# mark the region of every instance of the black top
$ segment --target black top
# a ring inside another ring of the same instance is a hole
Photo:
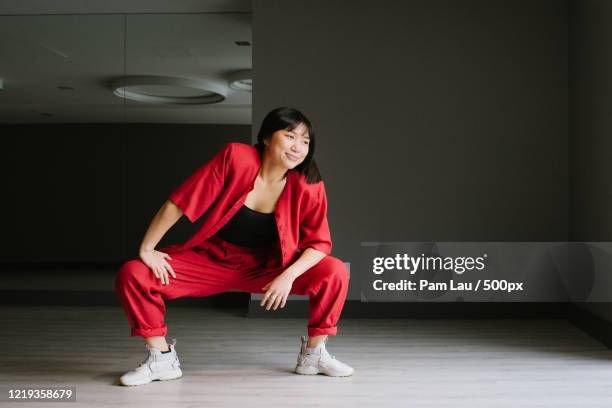
[[[244,204],[240,209],[215,235],[226,241],[234,244],[251,248],[257,248],[268,247],[274,244],[278,239],[278,232],[274,213],[264,213],[253,210]]]

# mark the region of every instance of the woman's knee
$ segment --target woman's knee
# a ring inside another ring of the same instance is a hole
[[[146,276],[145,274],[149,272],[149,268],[139,259],[133,259],[124,263],[119,269],[116,275],[115,282],[115,288],[118,289],[130,283],[139,282],[142,278]]]
[[[340,259],[330,255],[328,255],[321,261],[325,263],[326,268],[326,276],[331,280],[339,282],[340,284],[348,286],[349,278],[349,272],[347,267],[345,263]]]

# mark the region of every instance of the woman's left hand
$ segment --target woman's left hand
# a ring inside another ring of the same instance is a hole
[[[294,279],[294,278],[286,274],[282,273],[263,287],[262,290],[267,290],[264,295],[260,304],[260,306],[264,306],[268,311],[273,305],[273,310],[277,309],[279,305],[283,308],[289,295]]]

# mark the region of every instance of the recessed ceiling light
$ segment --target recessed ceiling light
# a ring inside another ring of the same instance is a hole
[[[243,71],[239,71],[231,75],[228,79],[229,85],[230,83],[230,88],[243,91],[252,92],[252,70],[245,70]]]
[[[113,94],[119,97],[140,102],[151,103],[174,104],[183,104],[187,105],[198,104],[210,104],[222,102],[227,96],[227,86],[212,81],[197,79],[192,79],[176,77],[154,76],[133,76],[135,77],[120,78],[113,81],[112,86]]]

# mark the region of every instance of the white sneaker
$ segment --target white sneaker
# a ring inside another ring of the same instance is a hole
[[[301,349],[299,353],[295,370],[296,374],[311,375],[322,373],[329,376],[340,377],[350,376],[354,373],[354,369],[348,365],[338,360],[326,350],[325,343],[327,342],[327,338],[315,348],[307,348],[307,341],[306,336],[301,336]]]
[[[179,361],[175,349],[176,339],[174,338],[169,346],[171,352],[163,353],[158,349],[150,346],[146,344],[149,354],[148,358],[140,364],[137,368],[126,373],[118,379],[120,384],[128,386],[143,385],[155,380],[170,380],[180,378],[182,374]]]

